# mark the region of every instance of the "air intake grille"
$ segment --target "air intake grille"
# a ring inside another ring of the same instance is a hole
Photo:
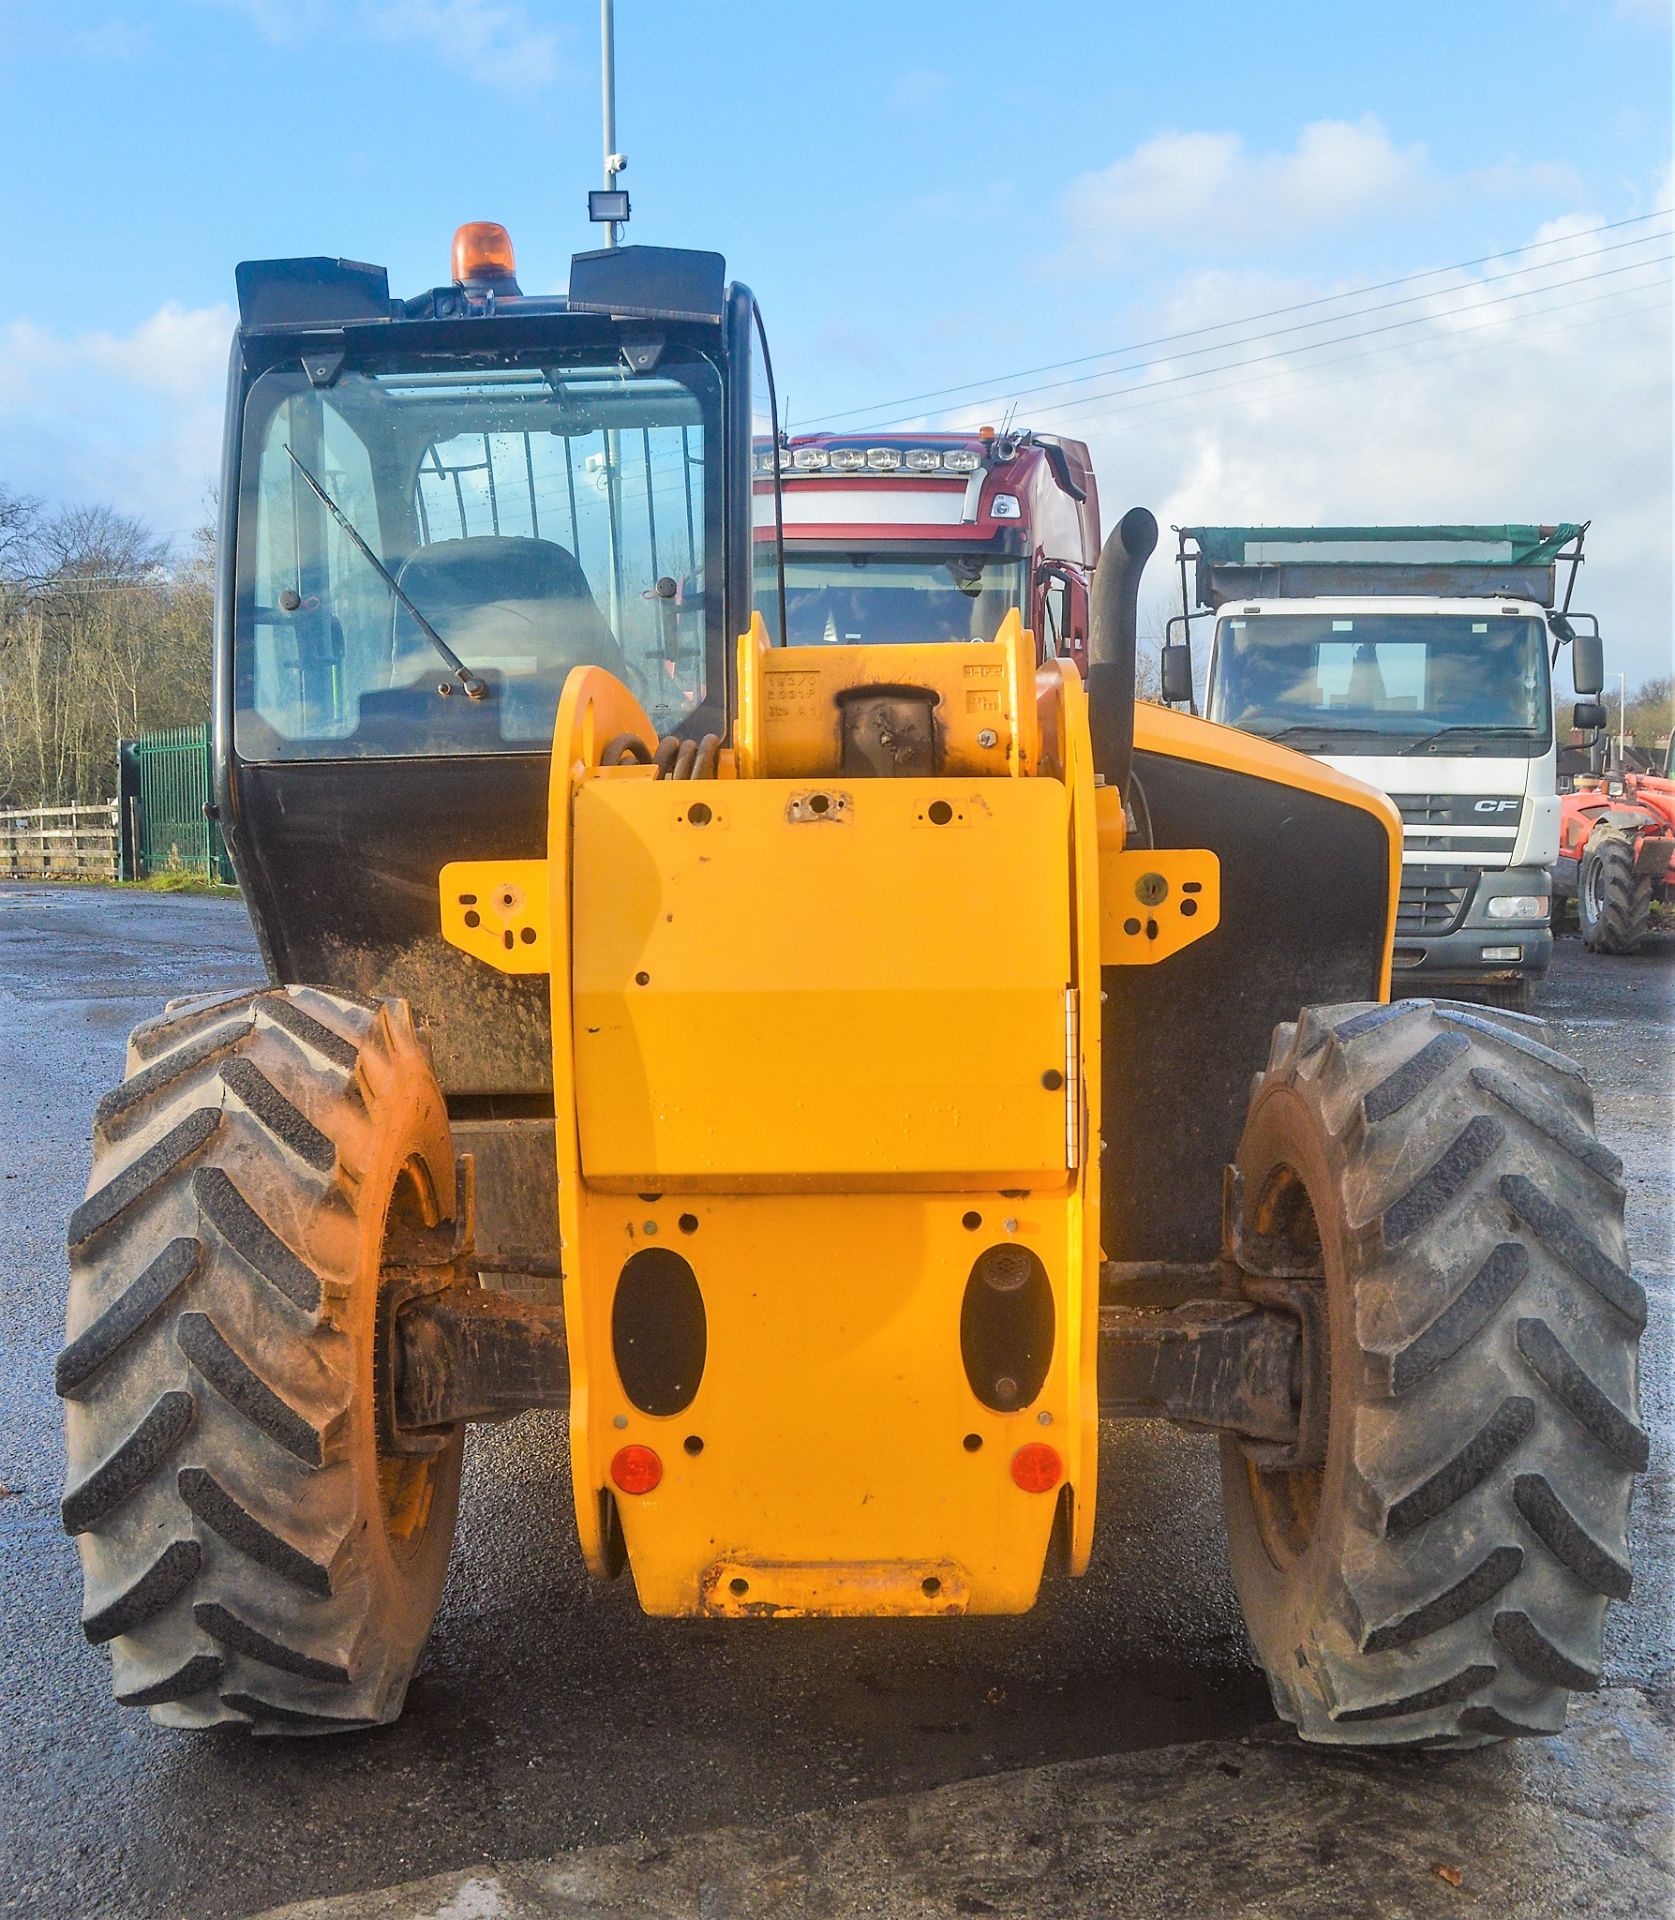
[[[1449,825],[1453,822],[1456,797],[1448,794],[1403,794],[1395,797],[1404,825],[1416,827]]]
[[[1463,914],[1468,888],[1464,885],[1455,885],[1416,877],[1404,879],[1400,888],[1396,926],[1397,935],[1432,935],[1453,932]]]

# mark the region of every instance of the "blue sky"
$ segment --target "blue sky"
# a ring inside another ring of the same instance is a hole
[[[1140,499],[1170,519],[1596,518],[1589,588],[1630,678],[1666,669],[1669,647],[1669,218],[1594,232],[1670,206],[1670,26],[1662,0],[1480,0],[1444,6],[1046,4],[618,0],[619,128],[639,240],[717,246],[762,298],[794,423],[958,384],[951,420],[1004,407],[1018,371],[1538,243],[1536,251],[1318,309],[1320,329],[1239,348],[1261,325],[1195,337],[1196,358],[1124,357],[1118,378],[1021,398],[1018,414],[1093,441],[1108,514]],[[561,288],[570,251],[592,243],[582,199],[600,164],[594,0],[0,0],[0,481],[50,499],[107,498],[174,534],[194,525],[212,477],[235,260],[296,252],[385,262],[401,292],[443,279],[454,225],[494,217],[512,229],[526,288]],[[1370,343],[1329,346],[1346,333],[1397,319],[1416,323]],[[1339,315],[1406,295],[1410,305],[1351,323]]]

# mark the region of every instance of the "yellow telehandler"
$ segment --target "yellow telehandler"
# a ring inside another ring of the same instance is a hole
[[[1232,1570],[1279,1711],[1317,1742],[1459,1746],[1562,1727],[1568,1691],[1597,1684],[1605,1604],[1626,1594],[1642,1292],[1626,1270],[1619,1162],[1595,1139],[1588,1087],[1533,1020],[1387,996],[1401,829],[1387,799],[1313,760],[1134,698],[1135,598],[1156,522],[1125,513],[1098,563],[1087,682],[1009,617],[993,639],[932,645],[785,647],[772,382],[757,304],[716,255],[638,246],[576,256],[566,297],[524,296],[501,228],[462,228],[450,285],[394,300],[382,269],[322,258],[246,264],[231,369],[216,623],[216,802],[272,984],[175,1002],[132,1034],[126,1079],[98,1107],[89,1194],[71,1219],[65,1519],[85,1566],[87,1637],[110,1647],[117,1698],[166,1725],[325,1733],[394,1719],[432,1624],[455,1524],[465,1423],[567,1408],[579,1544],[596,1576],[630,1575],[648,1613],[696,1617],[951,1616],[1028,1610],[1047,1567],[1082,1573],[1094,1534],[1100,1420],[1164,1417],[1219,1440]],[[924,461],[916,489],[968,489]]]

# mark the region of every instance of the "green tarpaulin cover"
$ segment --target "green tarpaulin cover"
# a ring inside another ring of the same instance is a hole
[[[1181,530],[1196,540],[1201,556],[1212,565],[1245,565],[1280,562],[1320,564],[1385,563],[1423,565],[1476,562],[1521,565],[1549,565],[1584,529],[1577,523],[1553,525],[1462,525],[1329,527],[1194,527]]]

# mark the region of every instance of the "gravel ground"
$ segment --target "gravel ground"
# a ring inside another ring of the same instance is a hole
[[[79,1634],[79,1571],[56,1518],[64,1466],[50,1364],[63,1336],[63,1221],[84,1190],[92,1106],[120,1074],[125,1032],[168,996],[254,980],[260,973],[243,911],[231,901],[0,884],[0,1453],[0,1603],[5,1623],[5,1681],[0,1693],[0,1915],[240,1917],[285,1901],[374,1887],[464,1865],[843,1810],[868,1799],[1041,1765],[1249,1734],[1272,1717],[1228,1585],[1211,1444],[1156,1426],[1111,1432],[1102,1464],[1101,1537],[1089,1578],[1053,1589],[1024,1620],[735,1626],[645,1621],[625,1584],[598,1590],[587,1582],[571,1533],[562,1421],[538,1416],[471,1435],[462,1523],[442,1615],[402,1722],[375,1735],[294,1744],[161,1732],[110,1703],[107,1662]],[[1654,1299],[1643,1392],[1656,1452],[1636,1510],[1637,1603],[1615,1611],[1606,1651],[1609,1684],[1650,1691],[1668,1682],[1671,1196],[1669,1075],[1675,1008],[1675,936],[1634,960],[1602,961],[1561,940],[1543,1008],[1594,1078],[1602,1135],[1627,1161],[1635,1262]]]

